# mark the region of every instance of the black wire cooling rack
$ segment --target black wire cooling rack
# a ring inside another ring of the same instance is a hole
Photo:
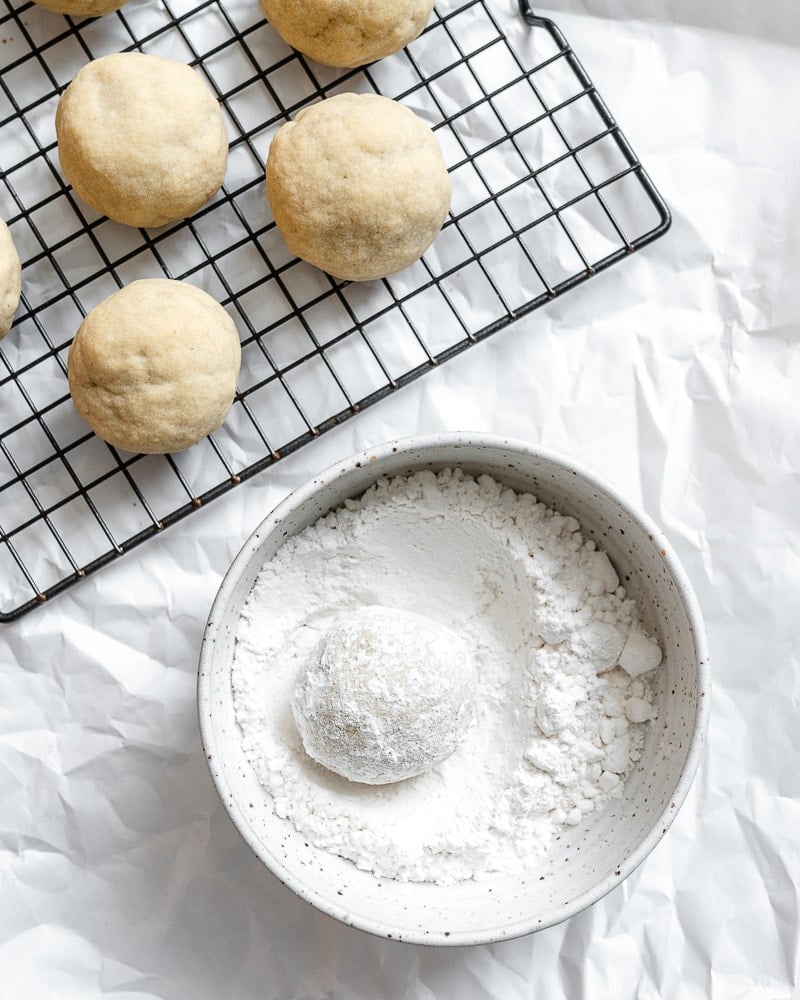
[[[442,0],[427,30],[408,49],[361,70],[337,71],[313,64],[287,47],[264,21],[255,0],[134,0],[113,16],[77,22],[25,3],[12,10],[0,0],[0,213],[7,221],[23,261],[23,298],[14,327],[0,347],[0,621],[14,619],[332,427],[660,236],[670,225],[668,210],[558,27],[521,6],[529,26],[523,45],[513,46],[484,0]],[[454,193],[451,215],[433,248],[420,263],[382,282],[343,284],[291,257],[274,226],[263,188],[263,169],[270,138],[281,124],[306,104],[342,90],[372,90],[403,101],[434,126],[451,173]],[[59,171],[53,121],[58,95],[87,60],[112,52],[133,49],[184,60],[202,71],[224,107],[232,143],[225,186],[214,201],[185,223],[155,231],[133,230],[98,216],[76,198]],[[160,275],[190,280],[213,294],[232,313],[242,337],[243,364],[236,402],[223,428],[190,450],[173,456],[136,456],[115,450],[91,434],[72,408],[65,379],[67,347],[86,312],[115,289],[135,279]]]

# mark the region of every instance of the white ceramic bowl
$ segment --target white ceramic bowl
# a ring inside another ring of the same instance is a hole
[[[336,465],[289,496],[269,515],[244,546],[227,573],[211,611],[200,658],[198,697],[201,734],[212,775],[228,813],[253,851],[283,883],[324,912],[361,929],[393,939],[426,944],[465,945],[511,938],[549,926],[582,910],[614,888],[638,866],[666,832],[687,793],[698,764],[707,725],[709,697],[708,657],[701,615],[688,580],[665,538],[651,521],[612,488],[572,462],[538,448],[488,435],[452,434],[405,440],[384,445]],[[666,657],[655,677],[659,722],[648,730],[642,757],[626,782],[623,797],[564,834],[561,843],[534,877],[505,875],[448,886],[400,883],[357,870],[352,863],[310,846],[288,821],[278,818],[242,751],[232,698],[231,667],[238,616],[262,564],[289,538],[350,497],[356,497],[380,477],[458,466],[473,474],[486,473],[518,491],[526,491],[580,521],[582,531],[607,552],[651,632],[658,637]]]

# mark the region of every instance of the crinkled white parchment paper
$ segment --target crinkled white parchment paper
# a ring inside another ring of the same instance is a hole
[[[638,997],[789,998],[798,983],[798,882],[800,878],[800,532],[800,297],[796,286],[800,257],[800,9],[793,0],[747,3],[742,0],[567,0],[551,13],[568,36],[672,208],[675,226],[665,239],[351,421],[0,634],[0,998],[323,1000]],[[241,841],[216,796],[201,753],[195,715],[196,660],[206,614],[225,568],[249,532],[286,492],[340,456],[389,437],[448,429],[485,429],[540,442],[583,461],[627,491],[663,526],[684,562],[704,608],[714,660],[713,718],[706,754],[691,796],[669,834],[635,876],[589,911],[540,935],[496,946],[434,950],[375,940],[317,913],[271,879]]]

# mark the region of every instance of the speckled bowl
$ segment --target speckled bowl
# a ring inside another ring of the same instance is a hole
[[[709,677],[707,648],[701,614],[683,569],[656,525],[615,490],[569,460],[522,443],[486,435],[452,434],[389,443],[337,464],[284,500],[255,531],[229,569],[214,603],[204,637],[199,670],[198,695],[201,735],[213,778],[226,808],[247,843],[279,880],[322,911],[346,923],[387,938],[425,944],[466,945],[511,938],[552,925],[588,907],[624,880],[647,856],[667,830],[688,791],[699,760],[707,726]],[[347,499],[359,495],[380,477],[455,466],[474,474],[486,473],[518,491],[526,491],[580,521],[583,532],[607,552],[630,594],[636,598],[647,627],[658,637],[666,656],[655,683],[659,720],[649,728],[641,760],[627,781],[623,797],[564,834],[558,848],[536,872],[454,885],[404,884],[357,870],[352,863],[307,845],[290,823],[277,817],[242,752],[231,690],[231,665],[239,613],[260,568],[286,540]]]

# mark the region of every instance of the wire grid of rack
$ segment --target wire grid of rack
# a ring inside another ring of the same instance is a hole
[[[0,347],[0,621],[17,617],[337,424],[663,234],[671,222],[666,207],[558,27],[520,6],[530,26],[523,59],[483,0],[441,0],[427,30],[403,52],[360,70],[339,71],[315,65],[287,47],[262,18],[255,0],[137,0],[100,20],[71,20],[25,3],[0,15],[0,207],[23,259],[23,298],[13,330]],[[416,265],[382,282],[343,284],[291,257],[274,227],[263,188],[263,167],[271,135],[300,107],[343,90],[375,91],[407,103],[432,125],[441,143],[455,189],[451,214],[433,249]],[[232,143],[225,185],[216,198],[187,222],[150,232],[116,225],[77,200],[59,171],[53,121],[58,96],[84,62],[112,51],[136,50],[181,59],[201,71],[222,103]],[[65,377],[68,346],[86,311],[131,279],[163,275],[189,280],[210,292],[232,313],[242,337],[243,357],[238,396],[223,428],[187,452],[170,456],[139,456],[117,451],[92,435],[71,406]]]

